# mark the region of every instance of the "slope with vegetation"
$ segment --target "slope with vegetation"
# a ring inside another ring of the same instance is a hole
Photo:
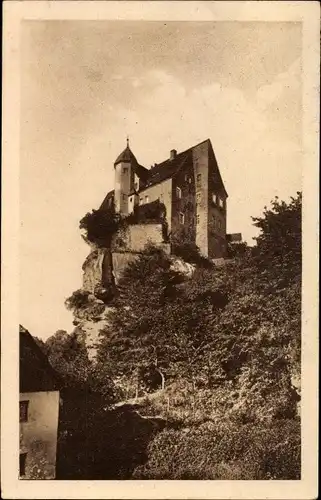
[[[172,259],[157,248],[150,247],[124,271],[116,292],[103,301],[108,310],[103,320],[95,360],[88,360],[81,332],[76,330],[71,337],[60,333],[47,341],[45,347],[55,368],[75,383],[97,396],[95,410],[84,404],[82,411],[87,412],[86,423],[70,420],[64,435],[65,457],[68,449],[68,434],[75,425],[81,435],[86,435],[85,444],[94,455],[90,467],[74,454],[72,459],[78,463],[78,477],[156,479],[300,479],[300,427],[299,412],[300,390],[301,296],[301,193],[287,203],[274,200],[261,217],[252,220],[261,231],[253,248],[241,244],[230,247],[230,257],[225,266],[216,267],[205,259],[199,257],[189,244],[175,251],[194,263],[194,272],[188,277],[173,266]],[[94,422],[106,422],[115,411],[124,411],[128,422],[102,436]],[[134,445],[143,426],[156,419],[162,424],[152,428],[142,446]],[[136,397],[139,407],[128,404],[120,410],[108,410],[108,405]],[[106,452],[96,452],[93,443],[98,441],[98,432]],[[111,471],[106,453],[111,455],[119,466]],[[101,316],[101,312],[89,311],[89,321]],[[77,307],[87,308],[81,297]]]

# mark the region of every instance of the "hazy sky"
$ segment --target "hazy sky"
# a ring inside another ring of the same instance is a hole
[[[72,316],[64,307],[64,299],[81,286],[82,274],[81,266],[89,250],[81,239],[78,224],[82,216],[93,208],[97,208],[108,190],[113,188],[113,162],[126,145],[126,134],[130,135],[130,145],[139,162],[147,167],[168,157],[170,149],[184,150],[207,138],[211,139],[228,194],[228,232],[242,232],[244,239],[251,243],[256,233],[249,216],[261,215],[264,206],[276,195],[286,199],[301,188],[301,112],[301,27],[299,23],[229,22],[36,21],[24,22],[22,33],[21,100],[21,139],[20,210],[21,217],[20,322],[35,335],[46,338],[60,328],[72,330]]]

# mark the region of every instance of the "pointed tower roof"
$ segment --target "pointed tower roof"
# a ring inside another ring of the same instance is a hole
[[[137,162],[136,158],[132,152],[129,146],[129,139],[127,136],[127,145],[125,149],[117,158],[114,164],[114,166],[122,162],[132,163],[137,164]]]

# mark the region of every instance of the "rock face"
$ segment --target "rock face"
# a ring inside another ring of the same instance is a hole
[[[124,228],[115,235],[110,249],[99,247],[90,243],[91,250],[82,267],[83,271],[83,284],[81,292],[85,294],[85,305],[74,311],[75,319],[74,323],[84,334],[89,356],[94,359],[96,352],[96,344],[98,340],[100,330],[105,326],[108,320],[107,316],[111,308],[106,304],[116,291],[116,287],[126,267],[140,256],[145,247],[151,242],[160,248],[166,253],[170,255],[170,245],[163,241],[162,224],[136,224]],[[171,268],[189,277],[193,274],[195,267],[178,257],[171,257]]]
[[[94,295],[97,285],[101,285],[102,279],[103,264],[105,256],[105,249],[93,247],[91,252],[86,259],[83,265],[83,290],[88,292]]]

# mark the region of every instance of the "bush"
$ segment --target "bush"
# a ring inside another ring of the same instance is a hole
[[[158,200],[142,205],[135,205],[134,212],[127,216],[126,220],[129,224],[146,223],[163,223],[166,218],[166,209],[165,205]]]
[[[205,480],[224,480],[231,479],[254,480],[279,479],[300,479],[300,426],[298,421],[288,420],[268,426],[259,425],[254,427],[250,425],[236,426],[227,422],[222,426],[209,422],[205,424],[177,429],[166,428],[156,436],[150,444],[148,450],[148,460],[146,464],[137,468],[133,475],[133,479],[161,479],[180,480],[184,479]]]
[[[87,306],[88,302],[88,300],[89,292],[80,289],[73,292],[73,293],[70,297],[66,299],[65,304],[67,309],[70,310],[76,310],[81,309]]]
[[[86,231],[86,235],[85,239],[99,247],[109,247],[113,236],[119,228],[122,222],[121,216],[110,209],[108,210],[92,210],[92,212],[85,215],[80,222],[80,229],[84,229]]]

